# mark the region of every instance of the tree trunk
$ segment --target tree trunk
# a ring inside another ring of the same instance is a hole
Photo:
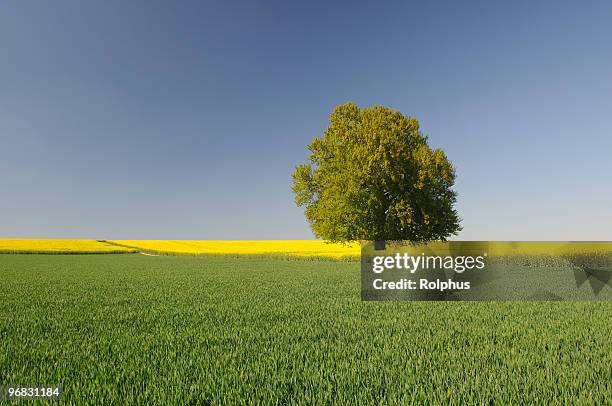
[[[377,250],[385,250],[386,248],[386,241],[384,240],[378,240],[374,241],[374,249]]]

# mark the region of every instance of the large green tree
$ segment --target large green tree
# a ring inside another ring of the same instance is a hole
[[[395,110],[381,106],[361,109],[353,103],[346,103],[335,108],[330,118],[330,124],[322,137],[316,137],[308,147],[310,151],[309,163],[297,166],[293,175],[293,187],[296,205],[305,207],[305,215],[316,237],[336,242],[343,241],[369,240],[394,241],[405,240],[415,243],[446,239],[460,230],[460,220],[455,209],[456,193],[452,188],[455,180],[455,169],[441,149],[432,150],[428,145],[427,138],[420,132],[418,121]]]

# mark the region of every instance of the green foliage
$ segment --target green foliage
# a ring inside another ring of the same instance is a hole
[[[361,109],[352,103],[337,106],[330,117],[330,124],[323,136],[315,138],[309,146],[309,164],[297,166],[293,175],[293,188],[296,205],[305,207],[305,215],[316,237],[332,241],[379,240],[408,240],[412,242],[425,242],[433,240],[444,240],[460,230],[460,220],[454,206],[457,194],[452,189],[455,178],[455,169],[442,150],[433,150],[428,146],[426,137],[420,133],[418,120],[403,115],[399,112],[382,106]]]
[[[125,404],[159,405],[184,404],[532,404],[609,404],[612,391],[612,353],[610,349],[612,302],[360,302],[358,263],[252,258],[120,255],[41,256],[37,255],[0,255],[0,384],[61,384],[66,392],[59,404],[94,405]]]

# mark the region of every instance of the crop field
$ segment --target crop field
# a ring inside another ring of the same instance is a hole
[[[333,259],[356,260],[360,255],[360,243],[345,244],[331,243],[319,240],[89,240],[67,239],[0,239],[0,253],[113,253],[148,252],[163,254],[214,255],[226,255],[237,256],[241,255],[279,257],[298,257],[320,259]],[[426,246],[408,246],[406,250],[417,254],[425,249],[445,254],[457,248],[463,252],[487,252],[494,255],[528,256],[549,255],[568,255],[584,253],[604,252],[608,253],[612,252],[612,242],[581,242],[577,243],[555,242],[433,242]]]
[[[65,392],[62,402],[74,404],[193,404],[200,403],[253,404],[261,403],[376,404],[384,403],[611,404],[612,395],[612,302],[360,302],[359,263],[241,256],[149,256],[133,255],[0,255],[0,384],[61,384]]]
[[[263,255],[309,257],[343,259],[357,259],[360,255],[360,243],[344,244],[334,244],[319,240],[158,240],[110,240],[106,243],[140,250],[160,253],[177,254],[213,254],[236,255]],[[550,242],[456,241],[454,242],[432,242],[426,246],[408,246],[404,249],[410,252],[419,253],[425,250],[429,250],[441,253],[448,252],[454,249],[464,252],[472,251],[480,253],[487,252],[493,255],[503,256],[508,255],[515,256],[568,255],[586,253],[604,252],[608,253],[612,252],[612,242]]]
[[[255,255],[282,256],[315,257],[342,259],[342,258],[355,259],[360,256],[360,247],[358,243],[348,244],[334,244],[319,240],[186,240],[110,240],[109,243],[142,250],[160,253],[191,254]]]
[[[118,246],[115,246],[94,240],[66,239],[0,239],[0,253],[30,253],[61,254],[68,254],[73,253],[77,254],[88,253],[124,253],[135,252],[135,249]]]

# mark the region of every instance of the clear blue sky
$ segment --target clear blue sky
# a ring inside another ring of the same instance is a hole
[[[433,146],[443,148],[457,167],[458,210],[464,222],[460,239],[538,240],[612,240],[612,3],[608,2],[366,2],[215,2],[167,1],[3,1],[0,16],[0,237],[30,237],[238,239],[313,238],[300,209],[294,206],[289,180],[294,165],[306,161],[306,145],[325,128],[333,106],[350,100],[361,106],[385,104],[419,119]]]

